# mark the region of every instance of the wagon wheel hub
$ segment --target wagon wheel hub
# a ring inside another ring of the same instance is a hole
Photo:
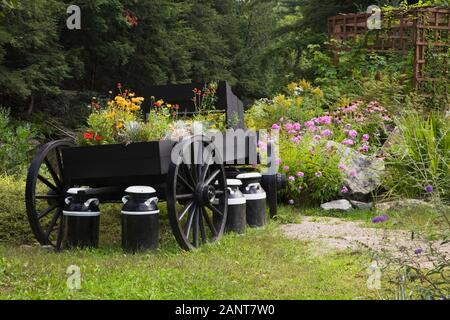
[[[195,197],[198,202],[204,205],[209,203],[213,203],[216,198],[216,192],[215,188],[211,185],[199,184],[196,188]]]

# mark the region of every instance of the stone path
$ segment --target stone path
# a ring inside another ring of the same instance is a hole
[[[326,253],[338,250],[344,250],[349,249],[354,250],[366,247],[378,252],[387,252],[398,258],[400,257],[415,256],[422,267],[429,267],[433,258],[429,256],[431,251],[430,245],[435,249],[448,258],[450,258],[450,243],[442,245],[440,242],[430,242],[420,238],[412,239],[411,232],[400,230],[387,230],[363,227],[361,222],[346,221],[338,218],[316,217],[302,217],[302,223],[298,224],[290,224],[282,226],[283,233],[289,238],[306,241],[312,241],[320,243],[320,253]],[[424,251],[420,255],[416,255],[415,251],[420,248]]]

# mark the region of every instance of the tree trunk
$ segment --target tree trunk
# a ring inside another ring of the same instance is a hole
[[[31,116],[32,113],[34,108],[34,97],[32,94],[30,97],[30,102],[27,112],[27,116]]]

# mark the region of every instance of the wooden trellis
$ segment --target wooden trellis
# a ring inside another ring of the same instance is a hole
[[[382,26],[380,30],[369,30],[367,24],[370,14],[361,13],[342,14],[328,18],[328,31],[331,38],[337,40],[350,40],[359,37],[364,39],[366,48],[371,51],[383,53],[392,52],[399,52],[405,54],[409,52],[414,52],[414,73],[413,81],[415,88],[423,92],[438,95],[449,95],[450,47],[450,8],[427,7],[412,9],[407,11],[399,10],[391,12],[387,15],[382,12],[381,17]],[[438,61],[429,61],[432,53],[440,53]],[[432,62],[440,66],[438,68],[428,69]]]

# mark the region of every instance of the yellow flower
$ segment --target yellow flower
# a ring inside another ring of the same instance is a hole
[[[287,87],[290,92],[294,92],[295,90],[298,86],[298,84],[294,82],[293,82],[291,83],[287,86]]]
[[[312,88],[311,84],[307,81],[303,79],[302,79],[299,84],[300,87],[306,90],[308,90]]]
[[[313,89],[312,92],[314,94],[320,97],[323,97],[324,95],[323,91],[318,87],[317,87]]]
[[[134,97],[135,95],[136,94],[131,92],[127,95],[130,97]]]
[[[134,103],[141,103],[145,100],[144,99],[143,97],[135,97],[137,98],[133,98],[130,100]]]
[[[124,127],[124,126],[123,122],[119,122],[117,123],[116,124],[116,129],[120,129]]]

